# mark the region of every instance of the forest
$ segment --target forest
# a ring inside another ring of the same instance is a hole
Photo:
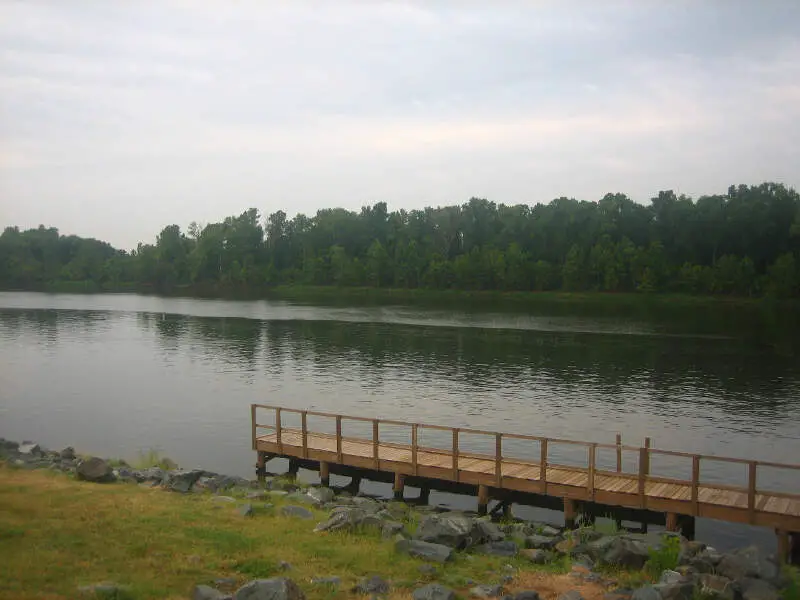
[[[800,194],[780,183],[731,186],[727,193],[693,198],[662,190],[645,205],[617,192],[594,202],[562,197],[545,204],[508,206],[476,197],[461,205],[389,212],[383,201],[355,212],[337,208],[319,210],[313,217],[276,212],[263,219],[256,207],[207,225],[193,222],[184,230],[176,224],[166,225],[152,243],[140,243],[134,250],[122,250],[95,239],[60,234],[56,228],[42,226],[27,230],[7,226],[0,237],[0,287],[7,289],[47,289],[55,284],[73,284],[94,290],[140,289],[166,293],[195,286],[218,290],[265,290],[276,285],[343,286],[476,290],[638,292],[647,293],[666,292],[709,295],[795,297],[800,296]]]

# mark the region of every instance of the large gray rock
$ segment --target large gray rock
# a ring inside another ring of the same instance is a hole
[[[41,456],[43,452],[39,444],[32,442],[24,442],[18,446],[17,451],[20,455]]]
[[[654,587],[650,585],[647,585],[642,587],[635,590],[632,595],[632,600],[661,600],[661,595],[658,590]]]
[[[114,600],[123,600],[130,597],[129,592],[121,586],[115,583],[104,582],[80,587],[78,589],[79,596],[95,599]]]
[[[500,585],[493,585],[481,584],[483,585],[478,585],[470,589],[470,596],[476,598],[500,598],[503,594],[503,587]]]
[[[737,583],[724,576],[707,573],[702,573],[697,576],[698,587],[701,595],[712,597],[718,600],[741,600],[742,597],[741,586]]]
[[[408,554],[414,557],[434,562],[443,563],[451,559],[453,555],[453,549],[449,546],[416,540],[409,540],[404,539],[396,541],[395,548],[397,552]]]
[[[743,600],[779,600],[780,596],[778,589],[769,582],[761,579],[745,578],[740,581]]]
[[[487,532],[478,523],[476,519],[460,513],[445,513],[426,516],[420,523],[414,535],[415,539],[427,542],[439,544],[462,550],[487,541]]]
[[[497,541],[495,542],[489,542],[478,546],[474,549],[479,553],[496,556],[511,557],[518,555],[519,549],[516,543],[512,541]]]
[[[74,448],[70,446],[71,447],[67,447],[60,451],[59,456],[62,460],[72,460],[76,459],[76,454]]]
[[[541,565],[549,563],[553,560],[553,554],[551,551],[540,549],[526,549],[521,551],[521,556],[525,558],[533,564]]]
[[[758,548],[753,545],[723,556],[716,568],[716,573],[737,581],[746,578],[771,579],[777,576],[778,571],[776,565],[768,560],[760,553]]]
[[[364,579],[355,586],[352,591],[355,593],[365,595],[370,594],[383,595],[388,594],[390,587],[389,583],[381,577],[377,575],[372,576]]]
[[[286,578],[273,578],[271,579],[262,579],[249,582],[237,590],[234,596],[234,600],[305,600],[305,596],[298,586],[290,579]]]
[[[76,469],[76,474],[78,479],[91,482],[102,483],[107,483],[112,482],[116,479],[111,466],[103,459],[96,457],[92,457],[79,463]]]
[[[206,585],[196,585],[192,591],[192,600],[222,600],[231,597],[228,595],[224,594],[218,590]]]
[[[335,499],[335,493],[330,488],[324,487],[312,487],[307,492],[307,494],[316,504],[321,505],[331,502]]]
[[[641,570],[649,558],[647,546],[642,542],[620,537],[614,539],[603,556],[603,562],[631,569]]]
[[[201,477],[205,475],[205,471],[198,469],[185,471],[181,470],[175,470],[167,472],[162,481],[162,485],[171,491],[182,493],[187,493],[191,491],[192,487]]]
[[[680,573],[672,570],[664,570],[659,579],[659,584],[674,584],[683,582],[685,580],[684,576]]]
[[[593,559],[598,560],[602,559],[618,538],[617,536],[603,536],[586,544],[586,551]]]
[[[339,530],[354,531],[362,526],[367,515],[365,511],[359,508],[351,507],[339,507],[333,511],[328,519],[316,526],[315,531],[335,531]]]
[[[558,538],[549,536],[534,534],[535,535],[530,535],[525,538],[525,547],[531,549],[543,549],[547,550],[552,549],[559,540]]]
[[[291,505],[288,505],[281,508],[281,513],[283,516],[287,516],[299,518],[308,520],[313,519],[314,516],[312,512],[307,509],[303,507]]]
[[[499,542],[505,540],[505,534],[498,525],[490,521],[479,519],[476,522],[476,529],[478,534],[481,539],[487,542]]]
[[[658,586],[662,600],[693,600],[695,592],[695,587],[693,583],[689,581],[683,581],[685,582],[666,584],[661,584]]]
[[[456,596],[455,591],[443,585],[432,583],[416,589],[412,595],[413,600],[455,600]]]

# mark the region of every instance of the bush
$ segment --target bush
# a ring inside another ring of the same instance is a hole
[[[673,536],[664,536],[661,548],[650,548],[648,551],[649,555],[649,559],[645,565],[645,569],[648,574],[654,578],[658,578],[664,570],[673,570],[678,567],[681,548],[680,538]]]

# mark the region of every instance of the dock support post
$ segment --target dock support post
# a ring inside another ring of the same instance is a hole
[[[793,565],[800,565],[800,533],[796,532],[789,532],[789,563]]]
[[[425,505],[429,504],[430,492],[430,487],[421,487],[419,495],[419,503]]]
[[[512,520],[513,518],[512,507],[512,503],[509,501],[503,504],[503,518],[506,520]]]
[[[667,512],[666,515],[666,523],[665,527],[666,531],[671,532],[676,532],[679,530],[678,521],[678,517],[677,513]]]
[[[403,500],[404,494],[405,475],[399,472],[394,473],[393,495],[395,500]]]
[[[576,514],[576,510],[575,501],[568,498],[563,498],[564,513],[565,527],[568,529],[575,529]]]
[[[321,484],[326,487],[329,487],[330,483],[330,472],[329,463],[322,461],[319,464],[319,473]]]
[[[294,458],[290,458],[289,461],[288,473],[287,474],[290,479],[295,479],[299,471],[299,461]]]
[[[262,451],[257,451],[257,459],[256,472],[259,483],[264,483],[266,475],[266,471],[267,453]]]
[[[486,515],[488,511],[489,495],[489,487],[485,485],[478,485],[478,514],[482,516]]]
[[[353,495],[357,495],[360,490],[361,480],[361,476],[352,476],[350,482],[344,489],[348,492]]]
[[[777,555],[778,563],[782,565],[788,563],[790,556],[790,542],[789,533],[784,530],[776,530],[777,540]]]
[[[694,516],[685,515],[681,515],[678,520],[679,520],[679,528],[682,536],[691,541],[695,540],[695,531],[696,525]]]

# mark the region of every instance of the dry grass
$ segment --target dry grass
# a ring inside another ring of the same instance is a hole
[[[418,560],[395,554],[392,544],[375,535],[321,534],[312,531],[316,522],[280,516],[266,508],[252,518],[241,517],[232,504],[215,502],[208,495],[181,495],[124,484],[102,485],[80,482],[59,474],[39,471],[23,471],[0,466],[0,599],[75,599],[78,586],[110,581],[127,586],[132,598],[187,598],[193,585],[229,576],[241,583],[257,577],[279,576],[278,562],[287,561],[294,567],[286,575],[296,580],[311,600],[352,596],[349,591],[360,578],[378,573],[394,583],[393,598],[408,598],[413,587],[435,579],[465,592],[469,578],[482,584],[500,581],[508,562],[521,572],[508,590],[538,588],[548,600],[560,591],[578,587],[568,576],[539,572],[519,560],[461,556],[433,577],[420,574]],[[343,584],[337,589],[309,584],[312,576],[340,576]],[[603,589],[598,586],[582,586],[586,600],[598,600]]]

